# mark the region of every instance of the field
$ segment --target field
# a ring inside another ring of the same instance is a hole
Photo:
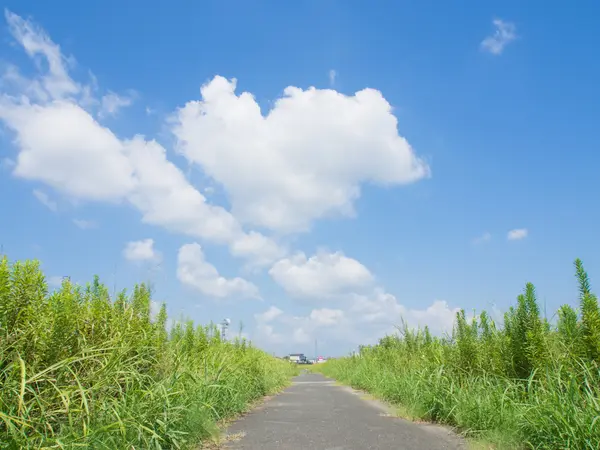
[[[596,296],[591,293],[589,279],[580,260],[574,264],[579,286],[579,306],[578,311],[567,305],[561,307],[551,323],[540,315],[534,285],[528,284],[514,306],[505,314],[502,326],[495,324],[484,311],[470,321],[463,311],[457,315],[452,336],[433,337],[428,329],[412,330],[405,323],[397,336],[385,336],[376,346],[361,348],[360,355],[330,361],[316,368],[325,374],[398,405],[400,414],[408,418],[450,424],[467,435],[503,448],[576,449],[600,449],[600,315]]]
[[[165,304],[154,318],[151,312],[151,292],[147,286],[139,285],[129,294],[122,292],[112,299],[107,288],[96,279],[85,287],[76,286],[65,280],[59,290],[51,293],[36,260],[10,263],[5,256],[0,262],[0,448],[14,449],[29,448],[156,449],[165,448],[193,448],[217,431],[217,423],[246,410],[251,403],[285,386],[298,368],[270,356],[242,340],[223,343],[215,326],[195,326],[193,322],[176,322],[168,328]]]

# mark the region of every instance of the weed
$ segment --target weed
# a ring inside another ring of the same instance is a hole
[[[216,423],[245,411],[249,404],[287,384],[295,369],[288,363],[274,358],[241,339],[230,342],[223,342],[215,325],[197,326],[191,321],[177,322],[168,330],[165,304],[154,319],[150,315],[151,292],[144,284],[136,286],[130,296],[124,291],[113,298],[97,277],[85,287],[76,286],[66,278],[58,291],[50,293],[37,261],[16,262],[11,265],[5,256],[0,261],[0,448],[91,448],[96,449],[143,448],[148,449],[191,448],[218,432]]]
[[[359,355],[329,361],[317,368],[325,374],[402,406],[402,415],[455,426],[467,436],[494,443],[503,448],[568,449],[600,449],[600,313],[596,296],[591,293],[589,279],[580,260],[575,260],[580,299],[579,312],[565,304],[558,312],[558,323],[554,326],[540,316],[534,285],[529,283],[513,308],[505,314],[503,327],[498,327],[485,311],[468,321],[464,311],[458,312],[452,336],[432,337],[428,330],[413,330],[404,325],[400,334],[383,337],[376,346],[361,348]]]

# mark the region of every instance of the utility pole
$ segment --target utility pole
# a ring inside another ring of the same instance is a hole
[[[318,357],[318,353],[317,349],[318,351],[317,339],[315,339],[315,361],[316,363]]]
[[[117,280],[117,264],[116,261],[114,265],[113,278],[113,300],[116,299]]]

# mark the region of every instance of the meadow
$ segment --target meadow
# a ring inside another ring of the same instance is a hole
[[[146,449],[194,448],[218,432],[218,424],[244,411],[257,400],[284,387],[297,369],[292,365],[269,355],[242,339],[223,341],[215,325],[199,326],[190,321],[176,321],[169,328],[165,304],[157,314],[151,314],[151,292],[147,285],[139,284],[129,293],[124,291],[112,296],[97,277],[85,286],[78,286],[65,279],[59,289],[50,292],[38,261],[10,261],[4,256],[0,261],[0,448],[11,449],[35,448]]]
[[[492,448],[576,449],[600,449],[600,315],[597,298],[591,291],[589,279],[580,260],[575,260],[575,271],[579,287],[579,309],[563,305],[550,321],[541,315],[534,285],[527,284],[516,305],[504,314],[503,324],[496,324],[484,310],[469,320],[464,311],[458,312],[452,334],[441,337],[432,336],[428,329],[411,329],[406,323],[398,328],[399,334],[383,337],[376,346],[362,347],[358,355],[329,361],[315,368],[331,377],[397,405],[400,415],[410,419],[448,424],[467,436],[492,444]]]

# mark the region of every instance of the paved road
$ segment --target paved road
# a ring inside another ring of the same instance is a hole
[[[370,449],[419,450],[466,449],[463,441],[443,428],[431,425],[416,424],[386,415],[388,409],[380,403],[363,399],[359,394],[348,388],[336,385],[334,381],[317,374],[305,374],[296,377],[290,387],[232,425],[227,431],[229,437],[223,447],[229,449],[264,450],[276,449],[311,450],[365,450]]]

